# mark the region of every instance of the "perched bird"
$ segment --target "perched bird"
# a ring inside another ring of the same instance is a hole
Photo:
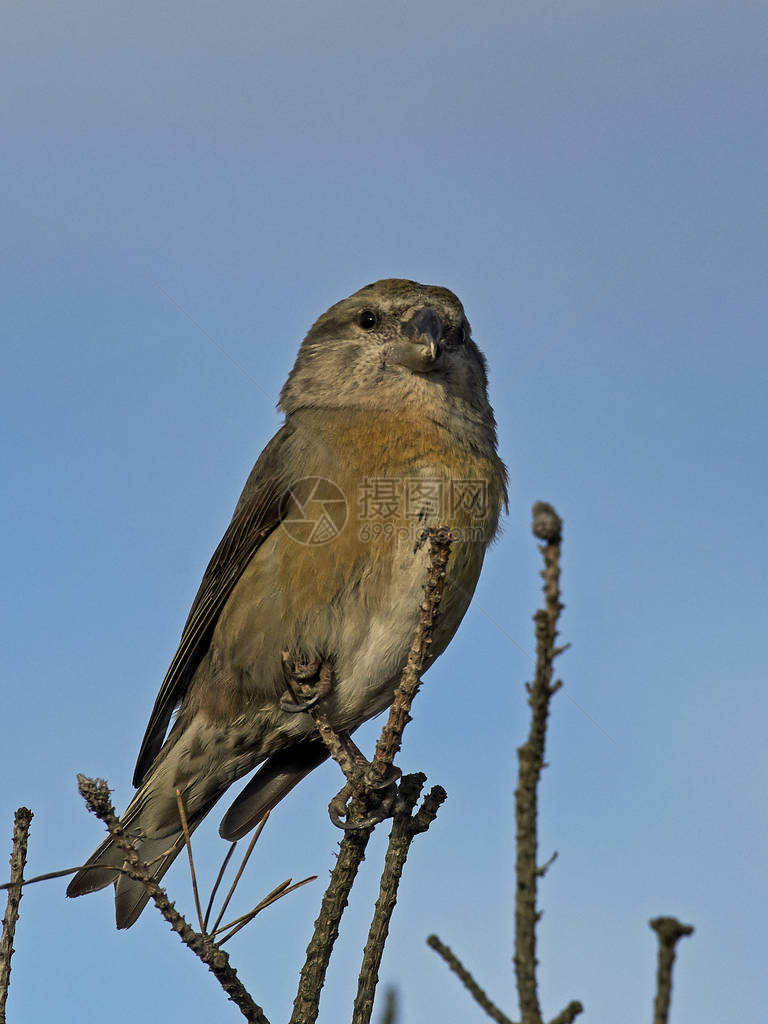
[[[142,858],[160,879],[183,845],[175,789],[180,789],[191,830],[197,826],[230,785],[261,765],[221,820],[220,835],[230,841],[247,834],[297,783],[328,757],[310,714],[287,711],[283,651],[300,663],[318,659],[333,666],[331,691],[320,704],[337,730],[351,731],[390,705],[415,632],[428,562],[425,529],[445,523],[455,530],[445,590],[430,650],[429,664],[444,651],[466,613],[506,497],[506,470],[497,453],[495,420],[487,397],[486,361],[474,341],[461,303],[451,290],[390,278],[367,286],[323,313],[307,334],[278,403],[286,419],[251,471],[230,523],[206,570],[154,706],[133,775],[138,790],[121,820]],[[115,883],[117,928],[132,926],[148,899],[143,887],[118,871],[123,856],[108,837],[69,884],[67,895],[78,896]]]

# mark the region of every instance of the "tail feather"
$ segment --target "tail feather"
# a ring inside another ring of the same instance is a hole
[[[115,881],[115,906],[116,924],[118,929],[126,929],[132,926],[141,914],[150,897],[144,885],[121,872]],[[142,860],[150,866],[151,874],[158,883],[169,868],[184,845],[184,834],[180,832],[174,837],[166,837],[142,841],[138,852]]]
[[[67,896],[76,897],[102,889],[111,883],[115,883],[115,902],[116,924],[119,929],[128,928],[135,922],[148,902],[149,896],[143,884],[130,878],[122,869],[124,862],[124,855],[111,836],[107,836],[88,861],[71,880],[66,891]],[[159,882],[184,846],[184,836],[182,830],[167,824],[161,829],[162,834],[143,835],[142,817],[146,809],[146,786],[136,794],[120,821],[142,862],[149,867],[152,877]],[[220,794],[216,793],[188,815],[189,831],[193,832],[210,810]]]
[[[219,830],[222,837],[230,841],[243,837],[296,785],[329,756],[325,747],[319,740],[304,740],[269,757],[236,799],[224,817]],[[153,877],[157,882],[163,877],[184,845],[184,837],[171,813],[174,803],[167,799],[167,790],[159,787],[157,777],[151,776],[137,793],[121,819],[121,823],[142,861],[149,866]],[[129,928],[137,920],[150,898],[143,884],[133,880],[121,870],[124,863],[123,853],[109,835],[69,883],[66,896],[77,897],[102,889],[111,883],[115,884],[116,923],[119,929]],[[186,808],[191,833],[211,809],[230,780],[226,778],[220,790],[209,791],[206,798],[193,800]]]
[[[104,888],[111,883],[115,883],[115,901],[116,923],[119,929],[128,928],[136,921],[150,897],[143,884],[132,879],[121,870],[124,863],[124,854],[109,835],[84,866],[71,880],[66,891],[67,897],[78,897]],[[176,835],[133,841],[139,856],[144,863],[149,865],[152,876],[157,882],[163,877],[184,845],[183,833],[179,831]]]
[[[269,757],[235,799],[222,820],[218,831],[222,838],[231,841],[240,839],[254,828],[266,812],[274,808],[279,801],[308,774],[328,758],[328,750],[320,740],[304,740]]]
[[[123,862],[123,856],[109,835],[97,849],[84,867],[79,870],[70,881],[66,891],[68,897],[76,897],[100,890],[118,879],[119,873],[117,869],[121,867]]]

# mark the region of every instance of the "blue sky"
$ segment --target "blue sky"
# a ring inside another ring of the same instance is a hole
[[[9,838],[14,807],[34,809],[29,871],[77,865],[101,837],[76,795],[75,772],[106,776],[122,808],[145,723],[203,569],[226,524],[250,466],[281,420],[265,395],[151,282],[155,281],[275,399],[308,325],[330,304],[376,278],[396,275],[448,286],[459,294],[489,362],[503,455],[511,471],[511,511],[459,635],[426,679],[399,763],[449,790],[436,825],[413,845],[381,978],[400,987],[404,1022],[485,1019],[423,941],[432,930],[456,950],[513,1018],[513,798],[516,749],[528,729],[523,683],[530,677],[539,562],[528,524],[533,500],[552,501],[565,520],[563,639],[574,644],[559,664],[566,691],[555,700],[541,800],[542,858],[560,852],[541,889],[540,983],[547,1016],[579,997],[588,1021],[649,1019],[655,954],[648,918],[673,913],[697,929],[680,947],[673,1006],[674,1024],[756,1019],[764,1012],[765,798],[765,560],[760,521],[766,504],[765,6],[761,4],[427,3],[116,3],[75,1],[65,6],[7,3],[2,14],[3,399],[4,739],[0,824]],[[213,981],[151,911],[127,934],[115,932],[109,894],[69,903],[58,881],[26,891],[18,934],[8,1019],[77,1021],[114,1020],[239,1020]],[[325,807],[340,785],[336,768],[318,770],[274,815],[250,866],[242,910],[287,876],[327,875],[337,839]],[[230,944],[235,965],[274,1023],[286,1019],[322,889],[318,881],[272,909]],[[320,1020],[347,1021],[387,830],[381,829],[365,862],[328,979]],[[196,836],[202,875],[210,880],[222,848],[215,813]],[[192,909],[184,865],[167,877],[172,897]],[[374,722],[357,735],[369,749],[379,728]]]

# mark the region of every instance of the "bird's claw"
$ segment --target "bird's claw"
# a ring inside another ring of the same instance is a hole
[[[349,820],[350,811],[348,805],[350,800],[358,794],[355,788],[349,783],[332,799],[329,805],[329,815],[332,822],[335,826],[345,831],[352,831],[371,827],[393,816],[398,793],[398,789],[395,781],[389,779],[381,784],[385,789],[381,794],[378,802],[363,819]],[[393,769],[397,774],[393,777],[398,779],[401,774],[400,769]]]
[[[402,770],[394,765],[390,765],[385,776],[380,780],[373,781],[366,778],[366,783],[370,788],[377,789],[385,789],[396,784],[402,776]]]
[[[347,803],[354,795],[355,791],[348,782],[337,795],[330,801],[328,808],[330,819],[335,826],[341,829],[346,829],[347,825],[343,818],[347,817],[348,811]]]
[[[287,695],[283,695],[280,700],[280,709],[285,712],[294,713],[308,712],[312,710],[326,694],[324,693],[319,693],[306,700],[295,702],[292,696]]]
[[[281,710],[291,713],[309,712],[323,699],[332,693],[333,687],[332,669],[328,663],[319,660],[304,662],[294,660],[288,652],[283,652],[282,659],[288,693],[282,696],[279,703]]]
[[[307,681],[312,682],[319,675],[322,663],[318,660],[307,662],[295,661],[285,654],[283,656],[285,664],[290,664],[290,669],[291,673],[296,680],[302,682]]]

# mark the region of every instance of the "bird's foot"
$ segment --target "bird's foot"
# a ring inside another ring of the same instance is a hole
[[[358,796],[355,787],[348,783],[329,803],[329,815],[334,825],[343,830],[348,831],[357,830],[373,826],[393,815],[398,792],[396,783],[390,784],[378,797],[378,801],[363,818],[354,817],[350,818],[350,812],[349,801]]]
[[[356,747],[357,754],[365,763],[356,782],[348,782],[329,804],[329,815],[334,825],[346,831],[369,827],[387,819],[393,815],[398,793],[397,782],[403,773],[398,767],[391,766],[384,777],[371,779],[365,769],[371,767]],[[368,813],[362,818],[352,814],[350,803],[355,798],[362,798],[368,809]]]
[[[292,713],[310,712],[323,699],[333,691],[332,669],[329,663],[317,660],[304,662],[294,660],[288,652],[283,652],[282,658],[284,674],[288,691],[280,700],[281,710]]]

